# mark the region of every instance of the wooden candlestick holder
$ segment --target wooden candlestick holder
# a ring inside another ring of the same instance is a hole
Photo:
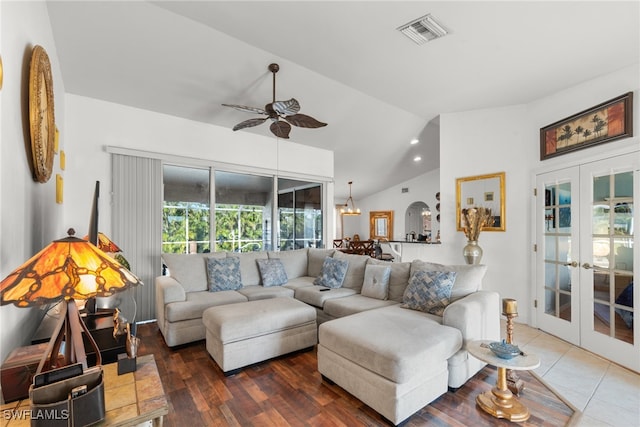
[[[520,379],[516,372],[516,371],[507,369],[506,373],[507,387],[512,393],[519,396],[524,388],[524,381]],[[513,345],[513,319],[517,316],[517,312],[504,312],[503,314],[507,318],[506,325],[506,342]],[[504,302],[503,305],[504,308]]]

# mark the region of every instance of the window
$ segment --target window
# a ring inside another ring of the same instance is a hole
[[[210,252],[210,200],[209,170],[169,165],[164,165],[163,170],[164,196],[162,231],[162,253],[197,253]]]

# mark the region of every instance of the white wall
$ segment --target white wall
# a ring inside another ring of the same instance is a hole
[[[43,2],[2,2],[0,4],[0,52],[2,56],[4,80],[0,95],[0,246],[0,278],[5,277],[29,258],[53,240],[67,235],[63,225],[63,207],[55,203],[55,174],[60,172],[58,155],[54,160],[53,176],[47,183],[41,184],[34,181],[31,170],[28,107],[28,80],[31,52],[34,45],[42,45],[47,52],[52,66],[56,124],[64,134],[65,111],[64,98],[64,88],[46,6]],[[42,313],[39,309],[20,309],[11,305],[0,307],[0,360],[4,360],[13,348],[28,344],[40,320]],[[60,143],[60,148],[64,150],[64,138]]]
[[[281,140],[277,142],[275,137],[257,135],[246,132],[235,132],[225,128],[80,96],[68,94],[66,98],[67,102],[68,124],[67,172],[65,203],[65,224],[79,228],[86,234],[90,213],[90,204],[96,179],[101,181],[100,216],[100,229],[108,235],[111,228],[110,196],[111,178],[110,154],[104,148],[110,146],[189,158],[204,162],[222,162],[244,168],[251,167],[274,171],[280,170],[282,175],[302,174],[332,180],[333,174],[333,152]],[[329,184],[329,195],[333,201],[333,185]]]
[[[634,119],[639,124],[638,90],[640,86],[640,66],[636,65],[601,77],[541,99],[528,105],[446,114],[441,114],[441,170],[442,250],[451,261],[462,262],[462,248],[466,241],[463,233],[455,231],[455,178],[502,171],[506,172],[506,232],[482,232],[478,243],[485,250],[482,262],[489,267],[484,283],[485,288],[498,291],[503,296],[519,300],[519,321],[531,323],[533,306],[532,259],[534,242],[531,227],[534,211],[533,181],[536,170],[557,168],[589,158],[606,156],[609,152],[627,147],[638,147],[638,136],[579,151],[542,162],[539,159],[539,128],[627,92],[634,91]]]
[[[361,209],[362,215],[351,217],[344,217],[344,237],[358,233],[362,239],[368,239],[370,232],[369,211],[390,210],[394,211],[393,240],[405,240],[405,213],[408,207],[414,202],[420,201],[424,202],[430,207],[433,219],[432,224],[432,234],[435,238],[439,225],[435,219],[437,213],[435,207],[438,202],[435,197],[440,188],[439,175],[439,170],[434,170],[370,196],[356,201],[355,206]],[[402,193],[402,188],[408,188],[408,193]]]

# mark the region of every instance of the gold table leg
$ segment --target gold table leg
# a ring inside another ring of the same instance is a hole
[[[529,409],[519,401],[507,387],[506,368],[498,368],[498,378],[495,386],[491,391],[487,391],[477,396],[476,402],[484,411],[497,418],[504,418],[514,422],[522,422],[528,420],[530,416]]]

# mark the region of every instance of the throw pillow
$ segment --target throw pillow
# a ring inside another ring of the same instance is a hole
[[[404,294],[402,307],[421,311],[442,316],[444,310],[450,303],[451,292],[456,276],[456,272],[416,271],[410,278],[409,282]]]
[[[482,264],[472,265],[445,265],[418,260],[413,260],[411,268],[411,274],[419,270],[443,272],[456,272],[456,278],[451,293],[451,300],[455,301],[470,294],[482,289],[482,280],[487,270],[487,266]]]
[[[384,300],[388,300],[389,282],[391,272],[391,268],[388,266],[368,264],[365,269],[364,279],[361,294],[363,296]]]
[[[342,286],[349,264],[347,260],[342,260],[330,257],[326,257],[323,263],[320,275],[314,280],[314,284],[320,286],[325,286],[331,288],[339,288]]]
[[[272,286],[279,286],[287,283],[288,279],[284,266],[280,259],[274,258],[269,259],[260,259],[256,260],[259,268],[263,286],[267,287]]]
[[[227,258],[219,258],[221,259],[211,258],[207,259],[207,274],[209,291],[214,292],[228,290],[236,290],[242,288],[242,283],[240,269],[240,260],[236,257],[229,257]]]

